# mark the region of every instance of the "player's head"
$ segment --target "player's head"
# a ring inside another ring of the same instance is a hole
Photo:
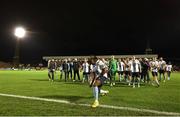
[[[132,58],[132,60],[135,60],[136,59],[134,55]]]
[[[76,58],[73,60],[77,62],[77,58]]]
[[[148,59],[146,58],[144,58],[144,61],[148,61]]]
[[[153,61],[156,61],[157,60],[155,56],[153,59]]]
[[[113,56],[112,54],[111,59],[114,60],[114,55]]]
[[[122,61],[120,57],[118,60],[120,63]]]
[[[94,64],[97,62],[98,58],[95,56],[91,58],[91,63]]]
[[[164,58],[160,57],[160,61],[164,60],[162,59]]]

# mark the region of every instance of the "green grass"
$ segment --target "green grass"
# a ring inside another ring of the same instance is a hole
[[[60,81],[56,77],[56,81],[52,83],[48,81],[47,71],[0,71],[0,93],[19,95],[40,97],[45,98],[60,99],[69,101],[74,103],[91,104],[94,100],[92,94],[92,90],[87,84],[83,84],[79,82],[71,83],[73,82],[68,82]],[[107,96],[100,97],[100,104],[109,105],[119,106],[132,107],[146,109],[150,109],[160,111],[172,112],[176,112],[180,113],[180,73],[172,73],[171,80],[161,84],[159,88],[154,87],[151,85],[143,85],[139,88],[133,88],[123,84],[118,84],[114,87],[110,87],[107,85],[103,86],[103,89],[108,89],[111,93]],[[126,110],[120,110],[100,108],[92,109],[91,107],[87,107],[75,105],[71,105],[52,102],[37,101],[33,100],[24,99],[0,96],[0,106],[1,104],[0,113],[1,116],[12,115],[18,115],[16,116],[25,115],[38,115],[36,116],[45,115],[52,115],[50,116],[59,115],[78,115],[82,116],[87,115],[104,115],[102,116],[111,115],[109,116],[118,115],[156,115],[156,114],[144,112],[138,112]]]

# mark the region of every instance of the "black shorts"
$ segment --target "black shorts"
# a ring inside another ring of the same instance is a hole
[[[160,73],[164,74],[165,72],[165,70],[160,69],[159,72]]]
[[[89,75],[91,73],[87,72],[83,72],[83,75]]]
[[[152,72],[152,76],[155,77],[153,76],[158,76],[158,73],[156,72]]]
[[[120,75],[123,75],[124,73],[124,71],[118,71],[119,76]]]
[[[125,71],[125,75],[127,76],[127,75],[131,76],[131,74],[132,76],[131,71]]]
[[[133,78],[136,77],[140,77],[140,73],[138,72],[132,72],[132,76]]]
[[[107,79],[106,77],[102,76],[100,76],[100,78],[99,76],[97,80],[100,80],[102,86]]]

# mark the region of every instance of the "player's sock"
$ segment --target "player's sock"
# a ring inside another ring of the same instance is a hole
[[[135,83],[133,83],[133,88],[135,88]]]
[[[98,100],[99,90],[97,86],[93,87],[95,88],[95,100]]]
[[[157,79],[155,79],[156,84],[159,86],[159,83]]]
[[[97,86],[95,86],[94,88],[93,86],[94,92],[95,100],[93,104],[92,105],[93,108],[97,107],[98,106],[99,106],[98,96],[99,94],[99,90]]]
[[[50,80],[51,78],[51,76],[48,72],[48,76]]]
[[[140,83],[138,83],[138,89],[140,87]]]
[[[93,95],[95,99],[95,92],[96,94],[95,89],[95,87],[91,88],[93,89]]]
[[[159,79],[161,82],[162,75],[160,75],[160,79]]]
[[[83,77],[82,83],[84,83],[85,79],[85,77]]]

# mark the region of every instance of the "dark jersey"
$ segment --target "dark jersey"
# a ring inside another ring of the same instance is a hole
[[[52,69],[50,70],[55,69],[56,69],[56,62],[51,61],[49,64],[48,69]]]
[[[78,71],[80,67],[80,66],[79,62],[74,62],[73,65],[73,69],[74,71]]]

